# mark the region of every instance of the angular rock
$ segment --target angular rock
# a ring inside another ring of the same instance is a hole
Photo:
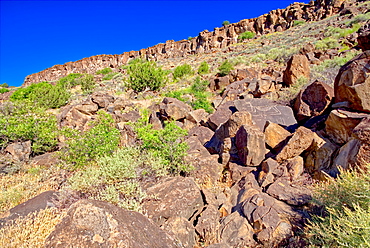
[[[109,105],[115,101],[114,97],[108,94],[106,94],[101,92],[97,92],[99,93],[94,93],[91,97],[92,102],[96,103],[99,107],[100,108],[105,108],[109,106]]]
[[[215,131],[219,126],[219,125],[228,121],[232,114],[233,113],[232,108],[234,107],[234,103],[232,102],[228,102],[221,104],[214,113],[209,116],[207,123],[210,128]]]
[[[288,131],[279,125],[275,123],[268,121],[267,120],[266,125],[264,131],[265,138],[266,140],[266,144],[274,150],[276,151],[286,144],[287,140],[292,134]]]
[[[166,99],[165,97],[160,105],[160,111],[162,118],[166,119],[179,120],[184,119],[191,110],[192,112],[192,108],[183,102],[179,100],[174,98],[166,97]]]
[[[211,139],[214,134],[214,132],[210,129],[207,127],[202,126],[198,126],[189,130],[189,137],[194,136],[198,138],[198,139],[201,143],[203,145]]]
[[[276,161],[271,158],[269,158],[261,163],[261,170],[258,176],[258,181],[262,188],[264,188],[271,184],[275,181],[275,177],[279,177],[287,175],[287,171],[285,167],[279,165]]]
[[[146,200],[143,204],[143,208],[150,219],[160,225],[162,224],[171,217],[183,217],[189,220],[196,214],[200,212],[204,204],[200,190],[192,178],[176,177],[172,178],[168,178],[161,181],[155,185],[150,187],[146,191],[146,193],[154,198]]]
[[[334,89],[328,85],[319,81],[315,81],[315,82],[311,84],[305,89],[300,91],[298,95],[295,100],[294,107],[293,107],[296,118],[299,121],[305,121],[312,117],[320,115],[328,108],[334,96]]]
[[[326,125],[326,132],[332,141],[338,144],[344,144],[349,141],[352,134],[353,129],[365,118],[370,116],[369,114],[358,113],[350,112],[345,110],[339,109],[332,110],[328,118],[325,123]]]
[[[299,179],[299,177],[303,174],[304,170],[304,161],[302,157],[300,156],[298,156],[291,159],[288,159],[286,162],[286,166],[290,175],[290,177],[291,181],[295,181]]]
[[[336,170],[337,166],[340,166],[346,170],[351,166],[349,165],[354,165],[356,160],[356,157],[359,151],[360,145],[360,141],[356,139],[351,138],[345,145],[340,148],[338,153],[336,157],[333,160],[333,166]]]
[[[234,212],[222,220],[221,225],[220,237],[222,242],[227,244],[233,247],[255,247],[256,243],[253,238],[254,233],[252,227],[249,223],[247,219],[242,216],[237,212]]]
[[[353,137],[359,140],[360,142],[360,147],[357,155],[355,164],[361,168],[366,168],[367,164],[369,164],[370,162],[370,118],[365,118],[357,125],[353,131]]]
[[[152,126],[153,129],[158,130],[162,129],[162,123],[159,118],[160,114],[158,112],[152,111],[151,115],[149,117],[149,122]]]
[[[309,62],[306,56],[304,55],[298,54],[294,54],[296,55],[293,55],[289,61],[288,61],[286,70],[284,71],[283,78],[283,82],[287,84],[287,85],[291,85],[296,84],[299,78],[302,77],[309,78],[310,74],[310,69]]]
[[[358,34],[359,34],[357,39],[358,43],[358,47],[360,47],[363,51],[370,50],[370,22],[369,20],[358,30]]]
[[[225,89],[230,83],[230,79],[228,75],[221,77],[217,77],[213,80],[211,80],[210,86],[211,90],[216,91]]]
[[[222,99],[224,99],[227,101],[233,101],[239,99],[242,95],[242,94],[246,92],[247,94],[249,91],[249,86],[250,82],[246,79],[243,80],[234,82],[226,87],[226,88],[222,95]]]
[[[186,218],[182,217],[171,217],[171,218],[167,220],[163,227],[169,234],[173,234],[174,235],[170,235],[175,238],[178,242],[182,244],[183,247],[193,247],[196,243],[196,235],[195,230],[193,226]]]
[[[81,200],[72,205],[68,211],[67,216],[57,225],[55,229],[48,237],[45,243],[45,247],[136,247],[140,248],[153,247],[159,248],[170,247],[182,247],[174,241],[174,239],[154,224],[146,217],[139,213],[123,209],[106,202],[102,202],[93,200]]]
[[[5,151],[11,154],[13,158],[14,159],[20,161],[25,161],[29,159],[31,152],[31,141],[27,141],[25,142],[17,142],[9,144],[6,148]]]
[[[335,102],[348,102],[350,108],[357,111],[361,111],[365,112],[370,113],[370,65],[370,51],[368,50],[363,53],[357,56],[350,61],[346,64],[340,69],[338,74],[335,79],[334,85],[335,95]]]
[[[261,130],[264,130],[265,125],[266,121],[269,121],[286,127],[289,126],[294,125],[297,123],[294,116],[292,109],[289,107],[277,104],[272,101],[268,99],[259,99],[248,99],[238,100],[234,101],[235,106],[238,111],[246,111],[252,114],[252,119]]]
[[[265,139],[264,135],[261,130],[257,127],[253,125],[249,126],[250,125],[242,125],[236,134],[235,143],[237,148],[240,161],[245,165],[250,166],[258,166],[262,162],[265,157],[266,152],[265,143]]]
[[[205,245],[211,244],[211,243],[219,240],[220,224],[219,219],[220,221],[220,213],[217,207],[213,205],[208,205],[205,210],[201,213],[195,228],[200,238]]]
[[[58,157],[59,157],[57,153],[58,152],[50,152],[52,153],[47,153],[40,155],[36,156],[32,159],[32,163],[40,166],[49,167],[53,165],[55,165],[59,162]]]
[[[269,187],[266,192],[267,193],[275,198],[285,202],[291,205],[294,205],[299,206],[307,204],[312,198],[312,194],[310,190],[303,186],[295,186],[291,184],[288,180],[283,178],[279,178],[271,185]]]
[[[291,158],[293,158],[299,155],[310,147],[313,141],[314,135],[314,133],[310,130],[306,128],[301,126],[296,131],[288,142],[278,154],[277,153],[276,160],[279,162],[281,162]]]
[[[139,112],[135,110],[132,110],[127,112],[121,113],[121,111],[116,111],[114,112],[115,116],[115,118],[117,121],[118,122],[132,122],[134,123],[138,121],[141,117],[140,113]]]
[[[198,125],[201,124],[205,124],[208,118],[209,114],[203,109],[199,109],[192,111],[187,114],[186,119]]]

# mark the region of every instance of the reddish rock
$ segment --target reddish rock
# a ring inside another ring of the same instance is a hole
[[[305,121],[312,117],[320,115],[329,107],[334,96],[334,89],[328,85],[319,81],[315,81],[315,82],[311,84],[305,89],[300,91],[300,92],[295,100],[294,107],[293,107],[296,118],[299,121]]]
[[[232,109],[234,107],[234,103],[230,101],[231,102],[227,102],[220,105],[214,113],[209,116],[207,123],[209,127],[213,130],[215,130],[222,124],[229,120],[233,112]]]
[[[370,21],[368,20],[358,31],[358,37],[357,39],[358,43],[358,47],[360,47],[363,51],[368,50],[370,50]]]
[[[283,76],[283,80],[287,85],[291,85],[296,84],[299,78],[302,77],[309,78],[310,74],[310,69],[309,62],[306,56],[298,54],[294,54],[296,55],[293,55],[289,61],[288,61],[286,70],[284,72]]]
[[[363,53],[357,56],[350,61],[341,68],[338,74],[335,79],[334,85],[335,95],[335,103],[344,102],[348,102],[349,106],[352,110],[366,112],[370,113],[370,70],[369,66],[370,62],[370,50],[368,50]]]
[[[11,154],[13,158],[14,159],[20,161],[25,161],[29,159],[31,152],[31,141],[27,141],[25,142],[17,142],[10,144],[6,147],[5,151]]]
[[[266,140],[266,144],[274,150],[278,150],[283,146],[286,144],[287,140],[292,134],[288,131],[279,125],[275,123],[268,121],[267,120],[266,125],[264,131],[265,138]]]
[[[165,98],[164,98],[160,106],[160,110],[161,116],[163,119],[178,120],[184,119],[187,115],[192,109],[190,106],[179,100],[174,98],[167,97]]]
[[[188,132],[189,137],[194,136],[198,138],[198,139],[201,143],[203,145],[211,139],[214,134],[214,132],[210,129],[207,127],[202,126],[198,126],[189,130],[189,134]]]

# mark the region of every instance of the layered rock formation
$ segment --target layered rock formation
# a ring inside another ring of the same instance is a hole
[[[172,40],[138,51],[127,52],[117,55],[99,55],[86,58],[77,61],[51,67],[37,73],[27,76],[23,85],[24,86],[44,81],[55,81],[71,73],[86,73],[93,74],[98,70],[109,67],[112,68],[118,68],[122,65],[126,64],[130,59],[141,57],[152,60],[159,60],[169,58],[182,57],[193,54],[202,53],[210,53],[218,49],[224,48],[230,45],[238,42],[238,35],[246,31],[251,31],[257,34],[265,34],[278,31],[283,31],[293,26],[295,20],[315,21],[323,19],[338,13],[346,7],[351,5],[354,0],[347,1],[341,0],[316,0],[315,2],[311,1],[309,4],[299,3],[293,3],[285,9],[278,9],[256,18],[242,20],[237,23],[230,24],[224,27],[219,28],[215,28],[213,32],[207,30],[203,31],[195,38],[191,40],[182,40],[176,42]]]

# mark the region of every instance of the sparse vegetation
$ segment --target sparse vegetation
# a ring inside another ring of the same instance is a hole
[[[101,74],[105,75],[111,73],[112,71],[113,70],[109,67],[96,71],[96,74]]]
[[[251,39],[255,37],[255,33],[250,31],[247,31],[242,33],[238,36],[238,40],[242,40],[243,41],[247,39]]]
[[[337,39],[331,38],[332,37],[327,37],[321,40],[318,40],[315,44],[316,49],[323,50],[333,49],[339,47],[339,43],[338,43]]]
[[[295,20],[293,23],[293,27],[296,26],[302,25],[306,23],[305,22],[304,20]]]
[[[126,66],[123,68],[127,69],[128,77],[127,86],[137,92],[140,92],[149,89],[155,91],[159,89],[166,84],[168,80],[167,76],[167,72],[158,67],[154,61],[147,61],[139,59],[134,59]]]
[[[174,79],[182,78],[188,75],[193,75],[194,73],[190,65],[186,64],[178,66],[177,66],[174,71],[173,74]]]
[[[319,184],[315,188],[315,198],[317,203],[325,207],[326,210],[322,216],[314,216],[307,229],[310,243],[313,247],[370,247],[370,190],[370,175],[368,171],[361,170],[359,171],[342,171],[338,179],[329,179],[328,182]]]
[[[229,74],[231,70],[233,70],[234,69],[232,64],[227,60],[225,60],[218,68],[220,76],[225,76]]]
[[[209,73],[209,64],[205,61],[203,61],[200,65],[198,69],[198,73],[199,75],[203,75]]]
[[[0,94],[4,93],[9,92],[9,89],[5,88],[0,88]]]

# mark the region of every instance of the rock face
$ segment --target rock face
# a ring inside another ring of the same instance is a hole
[[[368,50],[354,58],[341,68],[335,80],[334,86],[335,90],[335,103],[344,102],[348,102],[349,108],[358,111],[366,112],[370,113],[370,66],[369,68],[370,60],[370,50]]]
[[[13,143],[7,146],[5,150],[7,152],[11,154],[13,158],[14,159],[20,161],[25,161],[29,159],[31,152],[31,141],[28,141],[24,142],[19,142]]]
[[[368,20],[366,24],[361,27],[358,31],[359,37],[358,35],[357,41],[358,39],[358,45],[363,51],[368,50],[370,50],[370,21]]]
[[[251,31],[257,34],[265,34],[278,31],[283,31],[293,26],[295,20],[316,21],[336,14],[341,11],[341,5],[337,6],[337,1],[315,1],[308,4],[300,3],[293,3],[285,9],[279,9],[271,11],[269,13],[256,18],[243,20],[220,28],[216,28],[211,32],[207,30],[200,32],[198,36],[191,40],[182,40],[177,42],[170,40],[148,48],[137,51],[126,52],[119,55],[99,55],[86,58],[75,62],[71,62],[61,65],[57,65],[26,77],[23,87],[35,83],[45,81],[55,81],[71,73],[84,73],[95,74],[96,71],[107,67],[114,68],[118,68],[127,63],[130,59],[139,57],[154,60],[159,60],[167,58],[181,57],[198,53],[209,53],[217,49],[221,49],[238,42],[238,35],[246,31]]]
[[[266,99],[260,99],[254,98],[256,99],[249,99],[237,100],[234,102],[235,106],[238,111],[247,111],[252,115],[252,119],[255,123],[260,129],[260,130],[264,130],[265,125],[266,121],[275,122],[273,123],[279,124],[283,126],[290,126],[296,124],[296,121],[292,109],[286,106],[281,105],[277,104],[270,100]]]
[[[303,121],[307,120],[312,117],[320,115],[329,107],[334,96],[334,89],[328,85],[319,81],[315,81],[315,82],[311,84],[305,89],[300,92],[295,100],[294,108],[294,112],[296,117],[298,121]]]
[[[45,247],[143,247],[155,247],[159,248],[166,247],[181,247],[166,233],[140,213],[125,210],[108,203],[91,200],[81,200],[71,206],[66,216],[62,221],[49,236],[46,241]]]
[[[292,57],[288,62],[286,70],[284,71],[283,78],[284,83],[288,85],[292,85],[297,83],[299,78],[302,77],[309,78],[310,74],[310,69],[309,62],[306,56],[301,54],[297,54],[292,56]]]

